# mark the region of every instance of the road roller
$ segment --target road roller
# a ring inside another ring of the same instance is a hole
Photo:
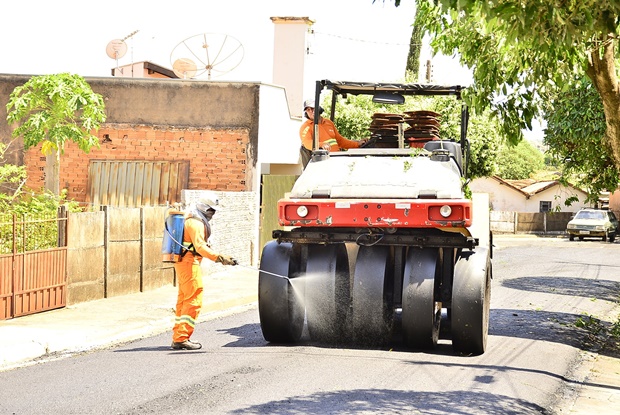
[[[262,249],[259,274],[259,313],[262,335],[270,343],[296,343],[307,333],[311,340],[330,344],[372,347],[392,347],[395,341],[407,350],[435,349],[439,343],[450,342],[456,354],[477,355],[484,353],[488,335],[492,270],[492,234],[490,229],[488,194],[466,194],[469,147],[467,136],[468,107],[461,100],[460,137],[441,138],[431,126],[436,124],[437,115],[430,111],[410,111],[398,118],[390,106],[390,118],[385,114],[373,115],[376,127],[366,147],[333,152],[318,148],[318,123],[319,111],[315,111],[314,148],[311,159],[286,196],[277,202],[280,229],[272,231],[273,238]],[[452,96],[459,100],[465,87],[418,84],[367,83],[322,80],[316,82],[315,102],[319,103],[323,92],[332,91],[331,119],[339,96],[370,95],[375,103],[400,105],[407,96]]]

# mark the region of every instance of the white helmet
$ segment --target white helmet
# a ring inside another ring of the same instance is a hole
[[[205,212],[210,209],[217,210],[219,207],[219,201],[216,194],[212,192],[208,192],[201,195],[201,196],[196,204],[197,209]]]
[[[307,118],[309,118],[306,112],[307,108],[311,108],[315,109],[315,100],[313,99],[307,99],[309,100],[305,100],[303,106],[304,112],[304,116]],[[318,110],[319,115],[321,115],[324,111],[324,109],[320,106],[319,105]]]

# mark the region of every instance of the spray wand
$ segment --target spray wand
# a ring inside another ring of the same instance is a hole
[[[290,281],[289,277],[282,275],[263,270],[261,270],[257,268],[245,265],[239,264],[235,265],[238,266],[252,270],[257,271],[271,275],[276,277],[285,279]]]

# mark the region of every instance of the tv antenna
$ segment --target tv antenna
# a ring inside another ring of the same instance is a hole
[[[235,38],[229,35],[216,33],[201,33],[185,39],[176,45],[173,49],[170,56],[170,62],[176,75],[183,79],[189,79],[207,74],[208,80],[213,76],[220,76],[233,70],[241,63],[244,55],[243,45]]]
[[[132,38],[140,30],[135,30],[135,31],[121,39],[114,39],[109,42],[106,47],[106,53],[110,58],[115,59],[116,63],[116,68],[122,72],[118,65],[118,60],[123,57],[127,51],[127,45],[125,40]]]

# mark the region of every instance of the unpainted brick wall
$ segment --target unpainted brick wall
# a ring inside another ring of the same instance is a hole
[[[211,129],[189,129],[159,128],[148,126],[127,126],[119,125],[102,127],[97,133],[100,143],[100,148],[92,148],[88,154],[79,149],[77,145],[71,142],[67,143],[61,159],[60,178],[60,188],[68,190],[68,199],[83,202],[87,201],[88,165],[90,159],[160,161],[161,160],[190,160],[189,189],[207,189],[225,191],[246,191],[246,154],[249,143],[249,132],[246,128],[221,130]],[[40,145],[28,150],[25,155],[28,177],[27,187],[39,191],[45,184],[45,160]]]

